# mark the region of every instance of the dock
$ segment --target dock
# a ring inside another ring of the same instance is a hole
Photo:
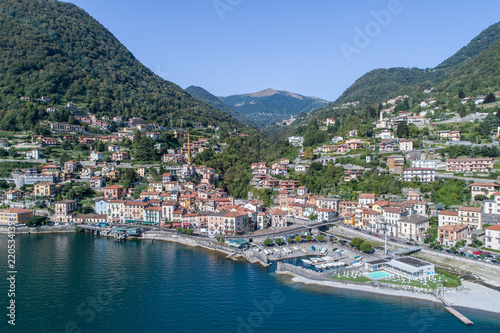
[[[445,309],[459,320],[466,325],[473,325],[473,322],[467,318],[455,309],[445,300],[441,297],[439,297],[439,298],[445,306]]]

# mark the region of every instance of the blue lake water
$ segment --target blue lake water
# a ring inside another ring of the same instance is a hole
[[[7,324],[8,289],[7,274],[7,235],[0,235],[0,246],[3,261],[0,288],[3,312],[1,316],[0,332],[248,332],[441,332],[500,332],[500,316],[464,309],[463,313],[474,322],[474,326],[467,327],[449,314],[439,305],[423,301],[404,299],[322,287],[290,284],[287,277],[277,276],[274,272],[275,267],[264,268],[241,261],[235,262],[211,251],[158,241],[135,241],[115,242],[111,239],[82,234],[36,235],[16,235],[16,328]]]

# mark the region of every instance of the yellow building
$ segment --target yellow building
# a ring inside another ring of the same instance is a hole
[[[0,225],[7,225],[10,223],[19,224],[23,224],[27,222],[30,218],[34,216],[33,211],[31,210],[19,208],[10,208],[6,209],[0,210]]]
[[[48,182],[41,182],[39,183],[34,185],[34,194],[36,197],[51,196],[55,195],[56,193],[56,187],[54,183]]]
[[[355,214],[351,212],[348,212],[344,214],[344,224],[350,225],[354,226],[355,224]]]

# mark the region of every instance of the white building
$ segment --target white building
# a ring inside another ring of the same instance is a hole
[[[303,144],[303,137],[299,136],[290,136],[292,137],[288,137],[288,139],[289,143],[295,146],[302,146]]]
[[[90,160],[93,161],[97,161],[103,159],[103,153],[95,151],[92,151],[90,155]]]
[[[414,180],[415,179],[420,182],[431,182],[435,180],[436,169],[422,168],[408,168],[403,170],[403,177],[404,181],[408,181],[409,182]]]
[[[39,153],[38,149],[33,149],[35,150],[28,151],[26,154],[26,158],[29,159],[39,159]]]
[[[399,150],[402,151],[409,151],[413,150],[413,140],[409,139],[403,139],[399,140]]]
[[[389,130],[383,130],[374,136],[377,138],[380,138],[382,140],[389,140],[394,139],[394,134]]]

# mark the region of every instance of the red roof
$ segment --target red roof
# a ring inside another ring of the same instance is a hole
[[[105,190],[108,189],[123,189],[123,187],[119,185],[112,185],[107,187],[106,186]]]
[[[487,226],[486,230],[491,230],[500,231],[500,225],[496,225],[488,227]]]

